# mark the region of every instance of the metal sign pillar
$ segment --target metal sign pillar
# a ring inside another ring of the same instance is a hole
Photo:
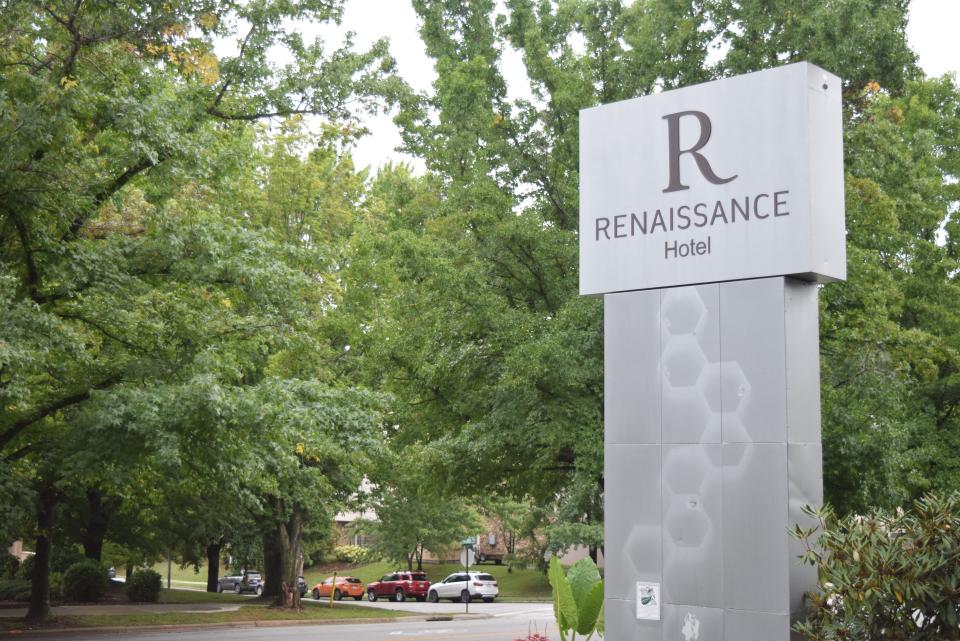
[[[786,531],[795,524],[808,522],[800,507],[822,502],[817,285],[788,278],[771,278],[605,295],[605,551],[618,562],[606,565],[606,638],[616,641],[777,641],[790,639],[791,619],[800,611],[803,593],[815,586],[815,569],[798,563],[802,548]]]

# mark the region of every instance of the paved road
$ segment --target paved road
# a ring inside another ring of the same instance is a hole
[[[552,607],[549,603],[516,603],[470,604],[470,614],[484,617],[428,621],[424,617],[442,618],[452,613],[463,614],[464,604],[393,603],[385,602],[370,603],[363,601],[363,606],[385,610],[384,614],[388,616],[390,610],[404,610],[421,615],[415,620],[403,620],[387,623],[358,623],[249,628],[223,628],[176,632],[114,633],[104,634],[71,633],[67,635],[43,634],[44,639],[69,639],[73,641],[114,641],[119,638],[141,641],[301,641],[307,639],[314,641],[512,641],[526,637],[528,630],[545,631],[555,637]],[[28,633],[19,638],[31,638]]]
[[[348,600],[343,602],[353,605],[386,610],[396,610],[425,615],[465,614],[465,604],[443,601],[433,604],[425,602],[409,601],[398,603],[382,599],[375,602],[365,600],[359,601]],[[492,603],[472,602],[469,606],[469,614],[489,615],[494,617],[531,616],[535,615],[552,618],[552,605],[548,603],[518,603],[496,602]],[[326,607],[330,602],[325,599],[317,601],[310,598],[306,598],[301,601],[305,607]]]

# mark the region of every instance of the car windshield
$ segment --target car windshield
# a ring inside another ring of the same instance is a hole
[[[361,583],[361,581],[357,578],[350,577],[350,578],[345,579],[346,582],[351,583]]]
[[[248,571],[247,576],[253,578],[258,578],[261,576],[259,572],[249,572]]]
[[[488,574],[479,574],[475,577],[479,580],[484,581],[494,581],[496,580],[492,575]]]

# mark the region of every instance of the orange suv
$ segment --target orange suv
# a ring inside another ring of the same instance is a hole
[[[420,571],[397,571],[390,574],[385,575],[378,581],[367,584],[367,596],[369,601],[375,601],[381,597],[396,601],[404,601],[408,598],[414,598],[418,601],[424,601],[431,585],[425,573]]]
[[[334,600],[341,600],[344,596],[352,597],[356,600],[360,600],[363,596],[364,592],[364,586],[360,579],[347,576],[337,576],[335,586],[333,577],[328,577],[324,581],[313,586],[312,591],[313,598],[317,599],[330,596],[332,587]]]

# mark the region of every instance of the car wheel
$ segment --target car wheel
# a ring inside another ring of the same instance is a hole
[[[428,594],[427,599],[430,603],[436,603],[439,601],[439,597],[437,592],[435,590],[431,590]]]
[[[320,598],[320,593],[318,589],[313,589],[312,593],[314,600],[319,600]]]
[[[494,598],[492,597],[487,597],[482,600],[486,603],[492,603],[494,602]]]
[[[406,600],[406,596],[404,590],[399,588],[395,591],[394,600],[398,602],[402,602]]]
[[[238,582],[236,585],[235,583],[234,589],[235,593],[239,595],[242,591],[241,585]]]
[[[469,604],[471,601],[471,596],[468,590],[463,590],[461,593],[461,602]]]
[[[334,600],[339,601],[342,599],[342,595],[340,590],[335,588],[333,596]]]
[[[258,585],[255,591],[255,592],[257,596],[261,596],[263,592],[263,588],[261,584],[259,587]]]
[[[374,590],[368,590],[367,595],[368,601],[373,602],[377,601],[377,596]]]

